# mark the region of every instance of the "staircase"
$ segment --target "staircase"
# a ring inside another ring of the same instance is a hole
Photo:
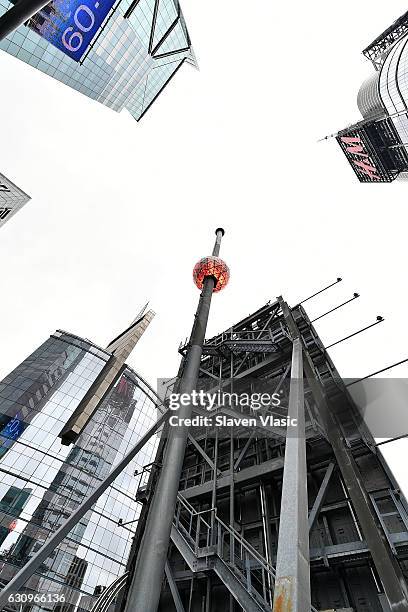
[[[171,538],[192,572],[214,571],[219,577],[242,608],[248,612],[271,612],[273,599],[274,569],[240,534],[224,523],[218,518],[214,510],[209,510],[198,512],[179,494],[174,517]]]
[[[245,612],[272,612],[275,571],[272,565],[235,530],[230,526],[225,524],[217,515],[215,509],[198,512],[179,493],[176,506],[171,535],[172,540],[192,572],[214,571],[225,585],[235,599]],[[317,612],[313,605],[310,612]]]
[[[178,493],[171,534],[171,539],[192,572],[215,572],[237,602],[245,612],[272,612],[275,571],[272,565],[234,529],[219,518],[214,509],[198,512]],[[126,583],[128,574],[124,574],[104,590],[92,608],[92,612],[106,612]],[[318,612],[315,608],[311,606],[311,612]]]

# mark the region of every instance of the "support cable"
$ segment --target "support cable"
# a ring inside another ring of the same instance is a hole
[[[337,284],[342,281],[342,278],[338,277],[335,282],[334,282],[327,286],[310,296],[298,303],[297,306],[299,306],[309,300],[318,295]]]
[[[310,321],[312,323],[318,320],[335,311],[345,305],[351,302],[360,297],[359,293],[354,293],[352,298],[335,307],[321,315]]]
[[[365,380],[371,377],[384,372],[400,365],[408,362],[408,358],[406,358],[396,363],[381,369],[377,371],[363,377],[345,385],[347,387],[349,387],[355,384]]]
[[[326,347],[324,347],[324,351],[344,341],[357,335],[370,328],[375,326],[384,321],[383,317],[379,315],[377,318],[376,322],[365,327],[360,330],[353,333],[331,344]]]
[[[380,442],[376,444],[377,447],[382,445],[387,444],[391,442],[397,441],[408,437],[408,434],[404,434],[399,436]]]

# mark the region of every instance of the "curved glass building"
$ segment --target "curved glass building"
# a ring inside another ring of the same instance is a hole
[[[68,420],[79,411],[85,400],[100,382],[109,379],[109,364],[118,359],[114,348],[124,343],[117,340],[105,350],[88,341],[58,330],[41,346],[0,383],[0,585],[6,584],[37,551],[46,540],[92,491],[156,419],[157,400],[155,394],[136,372],[124,365],[118,368],[96,409],[88,415],[87,420],[73,444],[63,444],[60,435]],[[55,610],[61,611],[89,610],[100,592],[124,572],[140,509],[134,498],[138,484],[134,471],[140,472],[154,460],[157,446],[157,438],[153,436],[127,468],[42,565],[39,573],[32,576],[24,590],[27,594],[45,594],[48,601],[26,604],[25,610]],[[129,329],[123,337],[129,337]]]
[[[337,139],[360,182],[390,182],[397,178],[406,178],[408,170],[408,13],[407,12],[371,43],[364,51],[364,55],[372,61],[376,72],[363,83],[358,94],[357,101],[363,120],[338,133]]]

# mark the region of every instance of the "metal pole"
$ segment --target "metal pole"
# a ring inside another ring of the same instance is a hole
[[[353,297],[337,306],[333,308],[319,316],[310,321],[312,323],[322,318],[346,305],[352,301],[359,298],[361,296],[357,293],[354,293]]]
[[[125,612],[156,612],[159,602],[173,518],[189,428],[182,425],[171,429],[165,451],[162,470],[152,502],[132,581],[128,593]],[[214,277],[205,277],[203,286],[190,338],[189,349],[178,389],[179,394],[190,394],[196,387],[211,302],[215,281]],[[179,420],[191,418],[193,405],[189,404],[178,409],[177,414]],[[216,230],[216,240],[212,256],[218,256],[224,230],[220,228]]]
[[[291,380],[289,402],[288,417],[297,420],[297,431],[295,436],[291,434],[288,427],[286,442],[278,543],[274,601],[274,612],[305,612],[311,609],[308,512],[307,479],[303,369],[302,340],[298,337],[293,340]]]
[[[34,15],[50,3],[50,0],[20,0],[0,17],[0,42],[11,33],[22,25]]]
[[[17,592],[38,569],[43,562],[49,557],[54,550],[69,533],[86,513],[92,507],[107,488],[118,476],[159,428],[168,419],[168,412],[165,412],[142,437],[135,446],[109,474],[94,491],[45,543],[36,554],[30,560],[3,589],[0,594],[0,610],[7,604],[9,596],[13,593]]]

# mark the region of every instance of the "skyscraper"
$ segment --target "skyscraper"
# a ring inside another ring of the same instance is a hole
[[[69,86],[118,112],[125,108],[137,121],[143,116],[183,63],[196,64],[187,28],[178,0],[105,0],[80,2],[76,0],[54,0],[27,23],[0,42],[0,48]],[[6,0],[0,0],[0,14],[4,13],[12,4]]]
[[[408,11],[389,27],[364,49],[363,54],[372,62],[375,72],[362,85],[358,94],[357,103],[363,120],[337,133],[337,140],[360,182],[391,182],[397,178],[406,179],[408,170],[408,88],[407,84],[408,68]]]
[[[158,400],[154,393],[138,374],[124,364],[124,360],[152,319],[152,311],[140,314],[131,326],[105,349],[69,333],[58,331],[0,383],[1,432],[0,437],[0,583],[6,584],[105,476],[156,418]],[[25,591],[57,596],[31,608],[64,611],[81,609],[83,598],[88,610],[95,600],[94,593],[100,591],[123,573],[140,509],[134,498],[135,472],[153,460],[157,444],[154,437],[143,449],[125,472],[114,483],[75,527],[25,587]],[[67,423],[73,415],[74,443],[60,439]],[[87,393],[91,388],[103,394],[96,405],[90,404]],[[75,430],[82,414],[81,429]],[[126,524],[120,527],[119,518]]]
[[[30,196],[29,196],[6,177],[0,173],[0,227],[5,224],[8,220],[30,200]]]

